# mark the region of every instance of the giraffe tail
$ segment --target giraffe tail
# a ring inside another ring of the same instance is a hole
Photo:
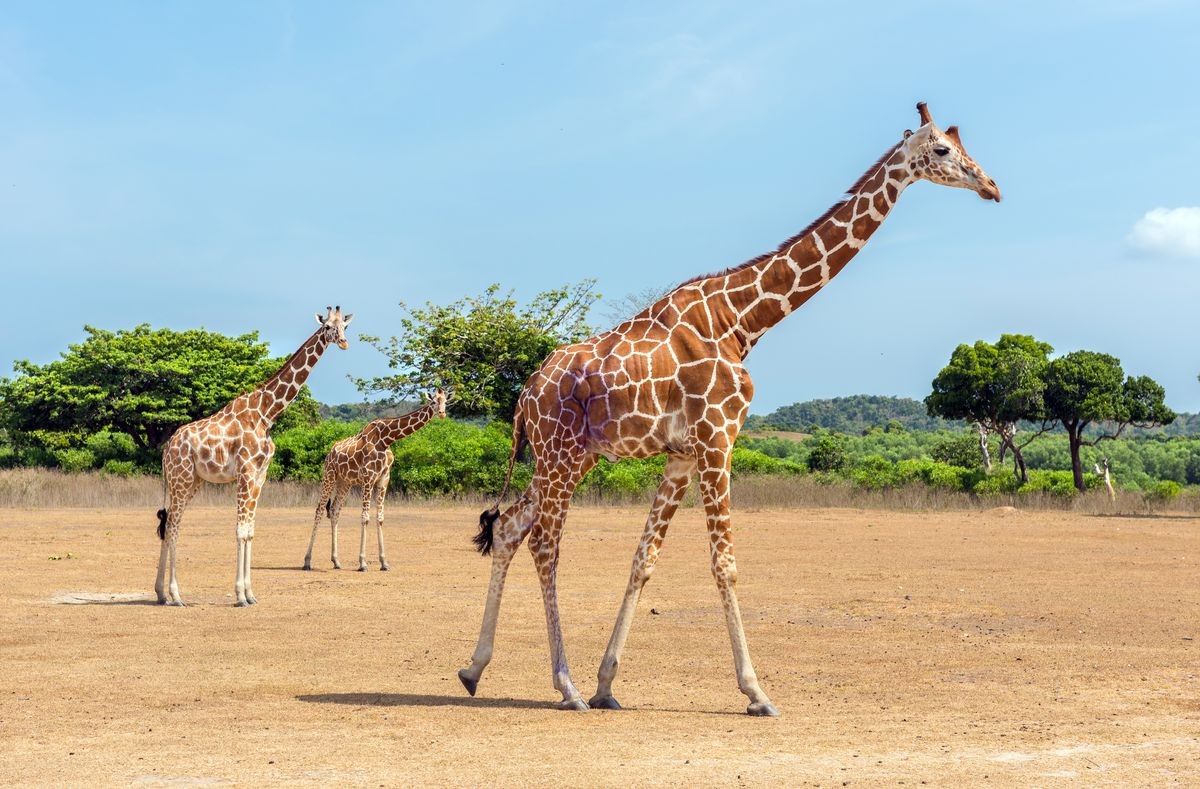
[[[157,533],[160,540],[165,540],[166,535],[167,515],[167,511],[165,507],[157,511],[157,515],[159,522],[157,529]]]
[[[497,502],[493,507],[481,513],[479,521],[479,530],[472,541],[481,555],[488,556],[491,552],[494,542],[494,525],[500,514],[499,506],[508,493],[516,463],[521,458],[528,443],[522,412],[519,403],[514,418],[512,448],[503,487]]]

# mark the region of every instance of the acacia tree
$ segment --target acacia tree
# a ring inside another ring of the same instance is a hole
[[[925,400],[928,415],[945,418],[966,420],[977,424],[982,434],[980,443],[986,445],[986,434],[994,434],[999,438],[1001,462],[1007,450],[1012,452],[1016,477],[1023,483],[1028,481],[1027,470],[1022,451],[1030,442],[1049,429],[1048,424],[1019,441],[1016,437],[1018,421],[1042,422],[1046,416],[1043,395],[1045,384],[1042,378],[1052,346],[1027,335],[1003,334],[994,345],[981,340],[972,345],[959,345],[952,354],[948,365],[941,370],[932,382],[932,392]]]
[[[22,360],[14,364],[15,379],[0,379],[0,425],[11,433],[15,443],[46,448],[71,446],[100,430],[127,434],[144,454],[159,447],[181,425],[213,413],[236,396],[250,390],[277,371],[285,357],[272,358],[256,333],[231,337],[198,329],[178,332],[142,324],[128,330],[109,331],[85,325],[86,338],[82,343],[70,345],[59,359],[41,366]],[[317,421],[317,406],[305,385],[275,429]]]
[[[1088,351],[1076,351],[1051,361],[1045,371],[1045,403],[1048,423],[1059,422],[1068,433],[1074,483],[1081,493],[1085,488],[1080,452],[1082,446],[1094,446],[1102,441],[1116,439],[1130,425],[1149,428],[1169,424],[1177,415],[1164,404],[1164,388],[1147,376],[1125,377],[1120,361],[1111,355]],[[1090,438],[1085,438],[1085,430],[1094,423],[1102,424],[1106,429]]]
[[[402,302],[400,306],[407,312],[398,335],[387,339],[365,335],[360,338],[385,355],[394,374],[354,381],[363,393],[384,394],[391,399],[411,399],[432,388],[443,387],[452,391],[451,411],[460,416],[489,415],[509,419],[526,380],[555,348],[563,344],[578,341],[593,333],[586,320],[589,309],[600,297],[594,291],[595,280],[587,279],[575,285],[539,293],[525,307],[519,307],[511,292],[501,295],[499,284],[490,285],[483,293],[443,305],[427,302],[425,306],[412,308]]]

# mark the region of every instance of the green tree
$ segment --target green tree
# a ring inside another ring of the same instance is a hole
[[[80,449],[90,435],[104,431],[127,435],[143,457],[160,446],[180,425],[211,414],[239,394],[249,391],[275,372],[285,359],[269,357],[267,345],[259,341],[257,333],[231,337],[198,329],[178,332],[142,324],[130,330],[109,331],[85,325],[86,340],[70,346],[61,358],[44,365],[18,360],[14,379],[0,379],[0,425],[8,431],[16,444],[56,450]],[[305,386],[275,428],[280,429],[317,420],[317,406]]]
[[[595,281],[588,279],[574,285],[540,293],[522,309],[511,294],[501,295],[499,284],[490,285],[481,295],[464,298],[446,305],[427,304],[413,309],[401,303],[408,315],[401,320],[401,333],[386,340],[366,335],[361,338],[385,355],[394,374],[355,381],[364,393],[384,393],[392,399],[413,399],[432,388],[442,387],[452,391],[451,411],[458,416],[490,415],[510,420],[524,383],[557,346],[587,338],[593,332],[586,322],[587,312],[600,296],[594,292]]]
[[[1094,446],[1101,441],[1117,439],[1127,426],[1150,427],[1168,424],[1175,419],[1175,413],[1164,404],[1164,388],[1147,376],[1126,378],[1119,360],[1110,355],[1089,351],[1076,351],[1051,361],[1045,372],[1045,402],[1048,418],[1061,424],[1068,434],[1073,480],[1076,488],[1081,492],[1086,489],[1080,455],[1081,446]],[[1102,431],[1085,438],[1084,431],[1094,423],[1101,423]]]
[[[816,438],[813,446],[807,458],[807,465],[810,471],[838,471],[845,467],[847,462],[847,457],[844,438],[836,433],[826,433]]]
[[[1019,442],[1015,439],[1017,423],[1022,420],[1041,422],[1045,417],[1044,388],[1043,376],[1052,347],[1029,336],[1004,334],[994,345],[980,340],[973,345],[960,345],[954,351],[947,366],[942,369],[932,382],[932,393],[924,400],[929,415],[974,422],[999,439],[1001,461],[1006,451],[1011,451],[1014,459],[1014,473],[1024,483],[1029,479],[1022,450],[1046,429],[1036,432]]]

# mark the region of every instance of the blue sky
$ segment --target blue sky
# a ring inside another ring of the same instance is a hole
[[[612,299],[740,262],[775,246],[820,213],[917,119],[913,104],[926,99],[940,125],[959,124],[966,148],[1004,189],[1001,205],[926,183],[915,185],[861,254],[829,287],[765,337],[747,361],[756,383],[756,414],[799,400],[867,392],[922,397],[955,345],[1008,332],[1031,333],[1062,351],[1085,348],[1118,355],[1128,372],[1156,377],[1176,410],[1200,410],[1197,298],[1200,293],[1200,104],[1195,99],[1200,12],[1194,4],[1166,2],[954,3],[913,1],[902,3],[421,3],[9,3],[0,19],[0,265],[9,288],[0,330],[0,373],[18,358],[49,362],[89,324],[115,329],[139,323],[237,333],[258,329],[277,353],[288,353],[311,332],[314,312],[333,302],[357,313],[356,331],[388,336],[399,326],[399,302],[450,301],[498,281],[521,296],[591,276]],[[362,399],[345,377],[383,372],[383,357],[357,341],[346,352],[330,351],[309,380],[317,397],[330,403]],[[608,327],[602,302],[594,323]]]

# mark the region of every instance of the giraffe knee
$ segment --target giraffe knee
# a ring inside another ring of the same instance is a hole
[[[736,563],[733,557],[727,554],[718,554],[713,557],[712,568],[712,573],[716,581],[719,588],[725,588],[735,586],[737,579],[737,574]]]
[[[238,523],[236,530],[236,535],[239,540],[244,540],[251,539],[254,535],[254,527],[253,523]]]

